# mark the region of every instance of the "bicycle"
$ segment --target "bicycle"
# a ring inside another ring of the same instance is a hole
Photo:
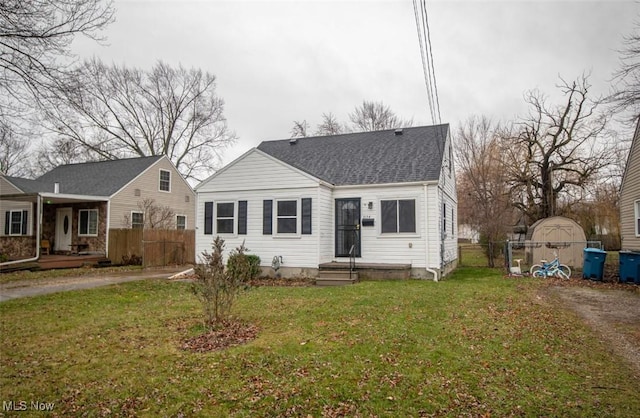
[[[538,264],[534,264],[530,269],[530,274],[534,277],[539,277],[543,278],[550,277],[556,277],[564,279],[569,279],[571,276],[571,269],[566,265],[560,263],[558,256],[556,252],[554,252],[555,259],[548,263],[546,260],[541,260],[542,265]]]

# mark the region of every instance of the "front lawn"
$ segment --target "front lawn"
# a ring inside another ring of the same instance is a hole
[[[537,292],[541,283],[532,279],[508,279],[490,269],[461,269],[444,282],[406,281],[362,282],[352,286],[333,288],[299,287],[258,287],[240,295],[234,310],[239,318],[260,328],[257,339],[245,345],[205,354],[182,350],[183,341],[202,332],[200,306],[189,290],[189,283],[154,280],[127,283],[104,288],[8,301],[0,304],[0,401],[54,402],[54,416],[278,416],[426,416],[433,415],[508,416],[640,416],[639,383],[625,363],[610,353],[605,344],[568,311],[555,309]]]

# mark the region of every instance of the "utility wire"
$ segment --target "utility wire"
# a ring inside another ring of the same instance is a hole
[[[421,0],[419,4],[417,0],[413,0],[414,13],[421,57],[426,90],[431,118],[433,124],[437,123],[441,124],[441,118],[435,73],[435,68],[433,60],[433,55],[426,6],[426,0]]]

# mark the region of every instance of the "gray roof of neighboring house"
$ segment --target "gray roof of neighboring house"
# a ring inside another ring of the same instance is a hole
[[[59,193],[94,196],[111,196],[164,156],[152,156],[146,157],[83,163],[63,165],[55,168],[34,180],[11,177],[6,178],[25,193],[45,192],[54,193],[54,183],[59,183]]]
[[[402,129],[402,135],[396,135],[395,129],[371,132],[343,134],[330,136],[297,138],[296,144],[290,144],[291,140],[264,141],[259,145],[258,149],[286,163],[318,178],[335,185],[378,184],[439,180],[444,149],[449,128],[448,124],[432,126],[414,127]]]

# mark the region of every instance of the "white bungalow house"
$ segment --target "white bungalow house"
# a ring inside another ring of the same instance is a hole
[[[196,187],[197,201],[196,254],[211,250],[212,241],[217,235],[225,239],[227,252],[244,242],[250,253],[260,256],[264,273],[273,273],[272,262],[277,260],[280,275],[287,276],[302,274],[314,277],[324,268],[346,264],[353,260],[357,269],[404,266],[404,277],[429,278],[437,279],[455,267],[457,260],[457,201],[449,124],[319,137],[311,137],[263,142],[208,178]]]

